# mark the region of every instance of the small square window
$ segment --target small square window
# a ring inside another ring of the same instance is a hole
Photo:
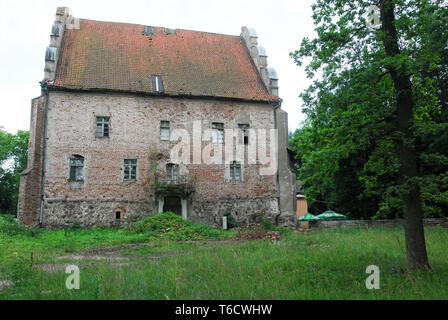
[[[223,144],[224,142],[224,125],[223,123],[213,122],[212,125],[212,134],[211,141],[212,143],[216,143]]]
[[[131,180],[136,180],[137,172],[137,160],[135,159],[125,159],[124,162],[124,180],[133,181]]]
[[[170,141],[170,121],[161,121],[160,124],[160,140]]]
[[[233,181],[242,181],[241,176],[241,165],[240,163],[236,161],[232,161],[230,164],[230,180]]]
[[[97,117],[96,126],[96,137],[109,137],[110,118],[108,117]]]
[[[152,78],[152,82],[153,92],[158,93],[163,93],[164,91],[164,87],[162,77],[159,75],[153,75]]]

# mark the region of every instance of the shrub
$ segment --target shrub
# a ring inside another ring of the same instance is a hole
[[[130,231],[134,233],[148,233],[152,236],[159,238],[166,238],[172,240],[214,240],[227,238],[228,234],[223,230],[217,229],[201,224],[192,223],[191,221],[185,220],[180,216],[171,212],[166,212],[154,215],[132,224],[129,228]]]
[[[0,233],[7,235],[13,236],[14,235],[24,235],[33,237],[39,233],[41,229],[35,228],[31,228],[27,226],[23,225],[19,225],[13,215],[0,215]]]

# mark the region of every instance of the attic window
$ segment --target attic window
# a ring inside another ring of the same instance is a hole
[[[144,26],[144,34],[148,36],[153,35],[154,33],[154,27],[150,26]]]
[[[163,81],[161,76],[159,75],[153,75],[152,78],[152,82],[153,92],[159,93],[163,93],[164,91]]]

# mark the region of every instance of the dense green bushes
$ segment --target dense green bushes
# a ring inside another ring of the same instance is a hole
[[[13,236],[14,235],[24,235],[33,237],[39,233],[41,229],[35,228],[31,228],[27,226],[18,224],[13,215],[0,215],[0,233],[7,235]]]
[[[228,237],[229,233],[223,230],[217,229],[201,224],[196,224],[190,221],[184,219],[180,216],[171,212],[165,212],[148,217],[143,220],[136,222],[129,227],[130,231],[134,233],[148,233],[158,238],[164,238],[172,240],[213,240],[224,239]]]

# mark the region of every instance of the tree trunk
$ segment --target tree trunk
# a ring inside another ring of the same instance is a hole
[[[415,103],[413,98],[410,78],[404,65],[390,64],[388,70],[394,83],[396,99],[396,128],[399,135],[395,143],[400,165],[399,182],[402,188],[402,195],[405,235],[408,265],[408,269],[412,270],[421,269],[429,269],[429,264],[427,256],[424,233],[420,194],[420,189],[416,178],[418,177],[417,158],[414,139],[413,128],[413,115]],[[380,5],[384,47],[387,57],[396,58],[400,53],[395,25],[395,18],[394,13],[395,5],[394,0],[380,0]]]

